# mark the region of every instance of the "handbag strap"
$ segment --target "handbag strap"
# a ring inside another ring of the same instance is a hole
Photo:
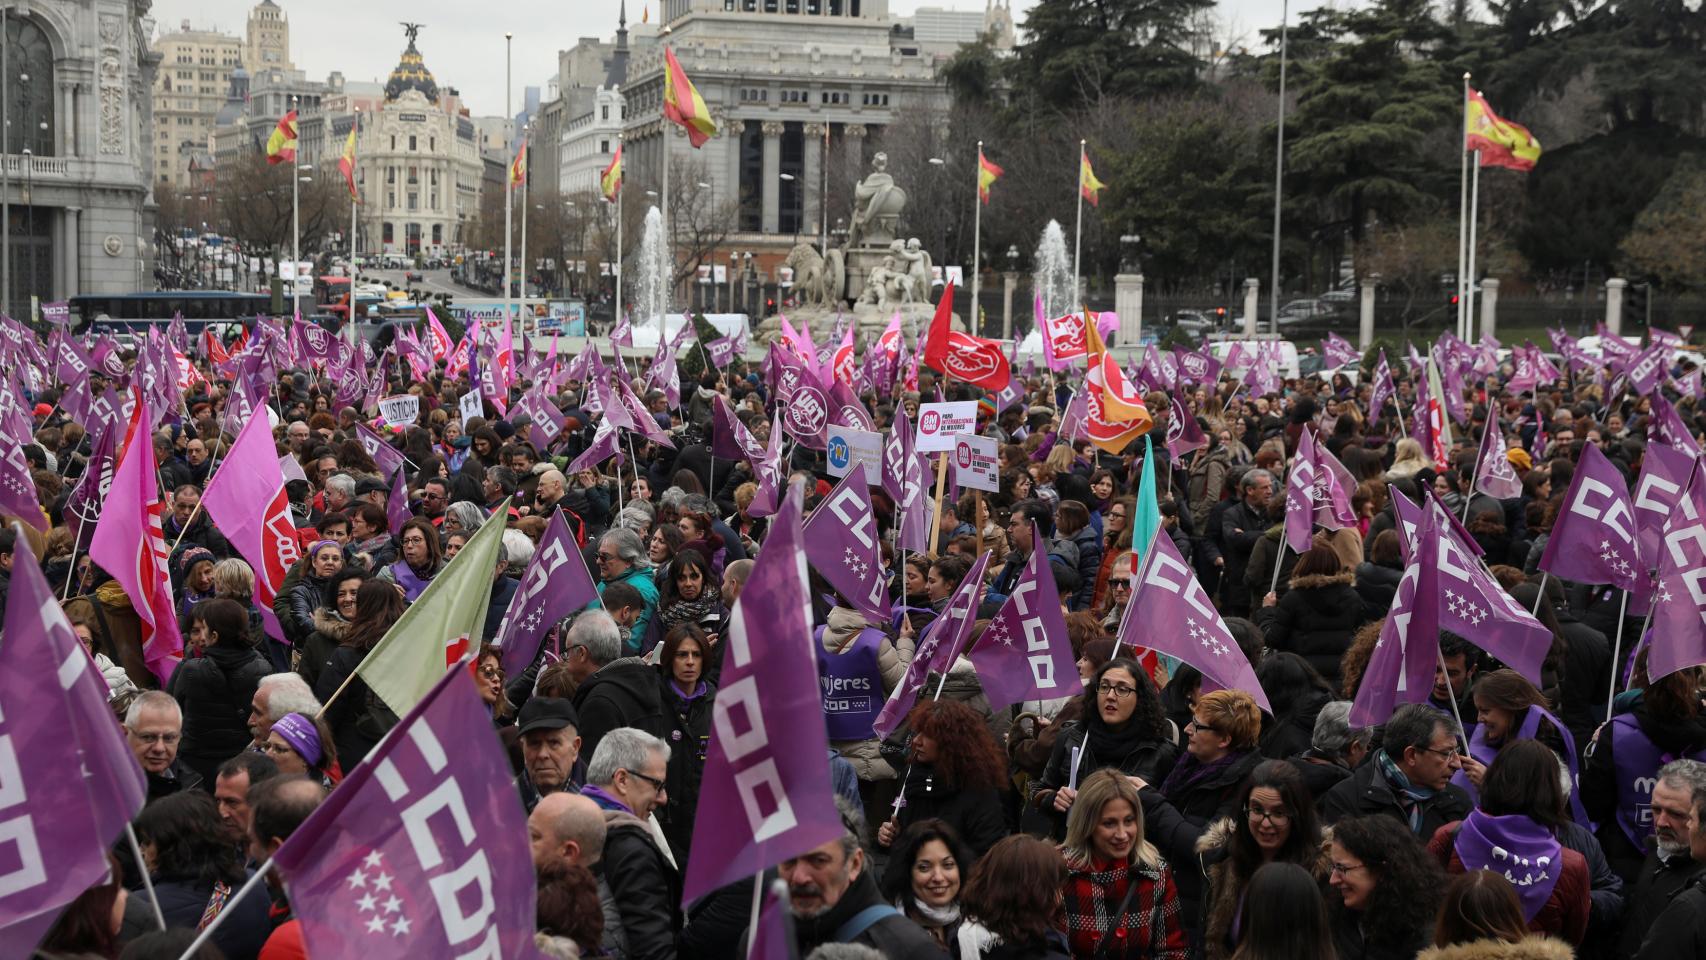
[[[1126,892],[1113,916],[1109,927],[1105,930],[1097,941],[1093,949],[1092,956],[1099,957],[1103,955],[1109,939],[1117,928],[1121,926],[1127,909],[1130,905],[1133,898],[1139,882],[1135,872],[1128,868],[1128,876],[1129,880]]]
[[[891,915],[898,915],[899,911],[887,904],[879,903],[865,908],[854,915],[837,928],[834,937],[836,943],[850,943],[874,924]]]

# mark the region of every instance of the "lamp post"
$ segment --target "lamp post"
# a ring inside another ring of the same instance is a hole
[[[796,197],[796,215],[794,235],[794,244],[798,244],[800,221],[803,217],[803,192],[795,189]],[[778,175],[783,182],[792,183],[796,181],[795,175],[788,173],[782,173]]]
[[[25,289],[26,297],[34,294],[34,269],[35,261],[33,219],[33,173],[32,152],[30,148],[26,147],[21,150],[26,176],[26,186],[24,196],[26,211],[26,234],[28,246],[26,258],[28,266],[25,281],[26,285]],[[4,38],[0,38],[0,42],[4,42]]]

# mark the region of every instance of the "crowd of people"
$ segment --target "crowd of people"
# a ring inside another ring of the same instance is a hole
[[[1632,484],[1649,442],[1649,400],[1573,378],[1512,391],[1508,367],[1463,391],[1468,416],[1441,463],[1406,433],[1415,380],[1374,411],[1367,379],[1290,379],[1259,395],[1234,377],[1145,398],[1158,441],[1178,409],[1199,421],[1207,446],[1174,458],[1160,441],[1107,452],[1074,433],[1065,415],[1080,379],[1027,372],[1011,405],[923,370],[916,388],[862,397],[879,431],[933,399],[986,401],[977,429],[1000,443],[1001,489],[934,503],[933,553],[896,550],[894,499],[871,488],[894,618],[873,618],[812,573],[813,649],[825,690],[865,689],[864,705],[826,719],[841,837],[777,864],[797,957],[1150,958],[1157,960],[1646,960],[1706,956],[1706,718],[1698,668],[1648,678],[1644,653],[1614,664],[1611,638],[1641,636],[1644,610],[1608,586],[1543,578],[1536,566],[1582,450],[1596,445]],[[775,396],[755,365],[687,377],[674,409],[662,390],[638,391],[667,444],[624,431],[620,457],[565,473],[601,426],[586,384],[570,378],[552,398],[567,421],[556,442],[542,443],[534,422],[458,415],[466,380],[391,376],[390,389],[420,397],[418,421],[384,425],[335,402],[332,382],[289,370],[268,395],[301,553],[267,612],[254,605],[255,574],[199,503],[236,426],[222,421],[231,385],[203,360],[205,380],[154,436],[184,659],[164,680],[144,664],[135,601],[97,564],[65,503],[92,457],[84,428],[63,413],[55,387],[36,393],[29,459],[50,530],[0,530],[0,603],[19,536],[27,537],[106,682],[114,715],[147,779],[148,803],[134,823],[142,863],[120,842],[107,880],[83,893],[44,936],[37,957],[171,958],[222,912],[207,957],[272,960],[307,956],[285,881],[269,875],[265,895],[232,896],[399,721],[356,668],[482,526],[504,524],[484,633],[468,667],[511,761],[537,876],[537,942],[544,955],[648,959],[744,957],[751,915],[751,880],[681,903],[695,833],[731,827],[696,816],[730,621],[770,526],[750,463],[713,456],[713,404],[726,400],[759,445],[769,442]],[[1405,569],[1394,496],[1423,504],[1430,489],[1483,549],[1492,576],[1553,634],[1543,677],[1525,678],[1462,635],[1442,632],[1431,692],[1372,727],[1352,724],[1350,709]],[[1071,696],[992,709],[973,661],[960,655],[886,738],[874,721],[983,550],[990,553],[970,649],[1037,549],[1046,550],[1082,686]],[[1152,513],[1213,600],[1264,693],[1219,687],[1194,666],[1144,648],[1143,611],[1131,606],[1142,515]],[[553,627],[526,670],[506,675],[498,630],[550,520],[560,514],[577,541],[601,598]],[[1354,478],[1355,524],[1316,532],[1302,553],[1284,548],[1285,472],[1308,431]],[[1484,430],[1503,434],[1522,494],[1500,500],[1475,491],[1476,453]],[[782,469],[812,511],[834,485],[823,454],[792,441]],[[405,458],[402,504],[358,428],[366,424]],[[1153,504],[1139,501],[1144,471],[1156,478]]]

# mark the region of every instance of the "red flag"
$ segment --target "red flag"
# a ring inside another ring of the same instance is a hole
[[[998,342],[951,330],[954,285],[950,280],[945,287],[931,325],[923,359],[927,365],[947,375],[976,385],[990,391],[999,392],[1007,386],[1011,379],[1009,363]]]

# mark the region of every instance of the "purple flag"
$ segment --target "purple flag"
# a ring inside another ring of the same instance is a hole
[[[1323,354],[1326,365],[1332,368],[1337,368],[1349,363],[1357,362],[1361,355],[1357,348],[1336,333],[1329,333],[1325,339],[1321,341]]]
[[[1665,528],[1675,514],[1694,469],[1694,457],[1661,442],[1651,442],[1646,446],[1632,501],[1637,531],[1637,555],[1641,558],[1641,570],[1650,573],[1658,568],[1660,562]]]
[[[75,517],[76,550],[86,550],[92,540],[99,519],[110,490],[116,465],[116,445],[119,439],[119,430],[104,429],[94,442],[88,462],[77,485],[67,499],[62,513],[69,525]]]
[[[0,442],[4,442],[5,452],[0,457],[0,513],[11,514],[45,533],[50,525],[46,514],[40,505],[36,486],[23,451],[24,447],[31,439],[27,434],[22,438],[6,435],[5,431],[0,431]]]
[[[383,475],[389,476],[400,470],[406,463],[406,457],[366,423],[357,421],[356,432],[364,450],[374,461]]]
[[[304,945],[315,960],[368,960],[376,956],[405,956],[441,960],[462,956],[532,957],[535,922],[535,878],[527,843],[526,816],[512,782],[512,771],[467,669],[452,669],[282,845],[272,860],[286,879],[293,914],[301,923]]]
[[[764,894],[762,907],[759,913],[757,928],[751,935],[746,960],[798,960],[793,929],[793,917],[788,905],[788,883],[776,878]]]
[[[1594,443],[1585,447],[1539,563],[1540,569],[1562,579],[1591,584],[1611,584],[1624,589],[1633,589],[1639,580],[1633,510],[1625,480]]]
[[[512,412],[510,418],[512,423],[527,423],[531,425],[536,436],[544,442],[536,444],[542,448],[554,442],[564,429],[566,419],[553,400],[537,386],[527,393]]]
[[[734,341],[726,338],[718,338],[702,344],[712,365],[719,369],[725,369],[736,354]]]
[[[1312,430],[1306,428],[1301,433],[1297,452],[1287,479],[1285,534],[1287,544],[1299,554],[1309,549],[1313,527],[1319,525],[1331,531],[1356,524],[1355,517],[1349,506],[1349,497],[1335,472],[1326,466],[1316,444]]]
[[[583,470],[595,468],[613,455],[620,456],[617,429],[609,417],[603,417],[600,421],[588,446],[564,471],[566,475],[571,477]]]
[[[1209,442],[1195,416],[1186,409],[1178,391],[1169,392],[1169,412],[1165,444],[1172,457],[1177,458],[1188,452],[1206,447]]]
[[[926,628],[905,674],[882,708],[873,727],[878,739],[885,739],[894,732],[912,709],[931,671],[945,675],[957,658],[976,619],[976,610],[984,592],[983,576],[991,554],[986,550],[976,561],[940,615]]]
[[[1120,624],[1116,652],[1122,646],[1145,647],[1189,663],[1223,688],[1247,691],[1264,711],[1273,712],[1249,660],[1245,657],[1190,566],[1186,564],[1167,533],[1157,530],[1133,579],[1133,594]]]
[[[398,469],[393,476],[392,486],[387,499],[386,512],[390,531],[393,537],[400,536],[403,525],[414,516],[409,505],[409,499],[405,479],[405,471]]]
[[[86,353],[70,338],[60,338],[55,353],[55,376],[62,382],[68,385],[84,383],[93,364],[92,358]]]
[[[634,430],[642,435],[648,441],[671,449],[675,446],[665,431],[660,428],[658,423],[645,405],[626,382],[619,378],[614,381],[616,388],[616,398],[625,410]]]
[[[1070,399],[1061,417],[1058,442],[1073,443],[1080,439],[1087,439],[1089,418],[1088,405],[1088,390],[1077,390]]]
[[[1650,395],[1651,416],[1649,422],[1649,440],[1670,444],[1692,456],[1699,456],[1702,450],[1688,426],[1681,418],[1672,404],[1659,391]]]
[[[1513,369],[1512,375],[1506,383],[1506,387],[1513,392],[1518,393],[1532,390],[1540,381],[1540,371],[1534,359],[1538,352],[1531,345],[1514,348],[1511,354]]]
[[[1666,375],[1672,350],[1663,344],[1654,344],[1627,359],[1622,372],[1634,391],[1641,396],[1651,394]]]
[[[1699,401],[1706,395],[1706,389],[1703,389],[1701,368],[1694,368],[1680,378],[1673,378],[1672,383],[1673,387],[1681,394]]]
[[[875,432],[875,424],[864,405],[855,394],[849,384],[840,380],[836,380],[829,386],[829,401],[832,406],[832,421],[839,425],[868,432]]]
[[[1384,349],[1381,349],[1371,390],[1369,413],[1370,420],[1378,420],[1382,416],[1386,403],[1395,397],[1396,391],[1388,361]]]
[[[818,377],[804,365],[789,368],[784,366],[781,380],[786,381],[791,375],[794,379],[794,386],[786,400],[780,399],[783,429],[800,444],[812,450],[825,450],[827,446],[827,432],[831,407],[829,398]]]
[[[1496,419],[1489,419],[1485,426],[1478,454],[1474,487],[1476,491],[1501,500],[1519,497],[1522,491],[1522,481],[1517,475],[1507,456],[1507,447]]]
[[[764,458],[751,464],[757,488],[754,498],[748,509],[749,517],[760,518],[771,516],[777,509],[784,473],[781,452],[782,439],[781,412],[777,411],[774,417]]]
[[[1217,380],[1223,364],[1206,351],[1194,351],[1176,346],[1173,351],[1181,384],[1187,382],[1197,384],[1214,384]]]
[[[519,676],[537,655],[540,644],[552,626],[597,598],[598,594],[579,548],[569,530],[562,511],[553,511],[546,529],[496,633],[506,675]]]
[[[896,507],[897,542],[902,549],[921,553],[928,549],[931,512],[924,492],[925,468],[914,448],[910,421],[901,410],[897,412],[884,446],[882,480],[884,489]]]
[[[875,622],[886,622],[892,613],[885,588],[876,521],[863,469],[855,467],[846,473],[828,497],[813,512],[805,528],[806,555],[812,566],[856,610]]]
[[[147,783],[108,707],[106,684],[78,641],[29,548],[28,540],[20,535],[15,550],[0,655],[0,750],[6,762],[0,808],[5,809],[3,853],[4,881],[0,885],[0,952],[9,957],[27,957],[60,908],[108,875],[108,848],[145,803]]]
[[[1680,499],[1665,528],[1659,556],[1656,595],[1651,622],[1652,639],[1648,655],[1648,676],[1655,681],[1682,669],[1706,663],[1706,467],[1696,461],[1687,490]]]
[[[1436,566],[1423,562],[1420,555],[1437,556],[1439,533],[1434,517],[1425,514],[1416,532],[1417,546],[1411,549],[1416,555],[1408,563],[1348,715],[1353,726],[1368,726],[1386,722],[1398,705],[1424,702],[1432,690],[1440,624],[1438,603],[1420,602],[1424,598],[1438,596]]]
[[[1541,682],[1541,666],[1553,640],[1550,631],[1526,609],[1514,600],[1476,559],[1446,519],[1450,513],[1434,502],[1428,514],[1436,531],[1432,552],[1415,556],[1432,575],[1437,591],[1421,594],[1418,604],[1432,600],[1433,615],[1440,628],[1463,636],[1539,686]]]
[[[714,457],[733,460],[745,459],[750,463],[764,458],[765,447],[758,443],[740,420],[725,395],[717,393],[713,401],[713,428],[711,442],[711,452]]]
[[[1039,530],[1033,527],[1033,546],[1025,568],[1013,590],[967,656],[974,664],[991,709],[996,710],[1027,699],[1055,699],[1082,691],[1045,545]]]
[[[828,741],[812,647],[799,641],[811,634],[811,610],[801,521],[802,487],[792,486],[773,522],[765,545],[728,620],[721,684],[713,707],[712,728],[696,813],[717,828],[696,830],[683,884],[684,903],[742,877],[748,877],[842,835],[828,764]]]

